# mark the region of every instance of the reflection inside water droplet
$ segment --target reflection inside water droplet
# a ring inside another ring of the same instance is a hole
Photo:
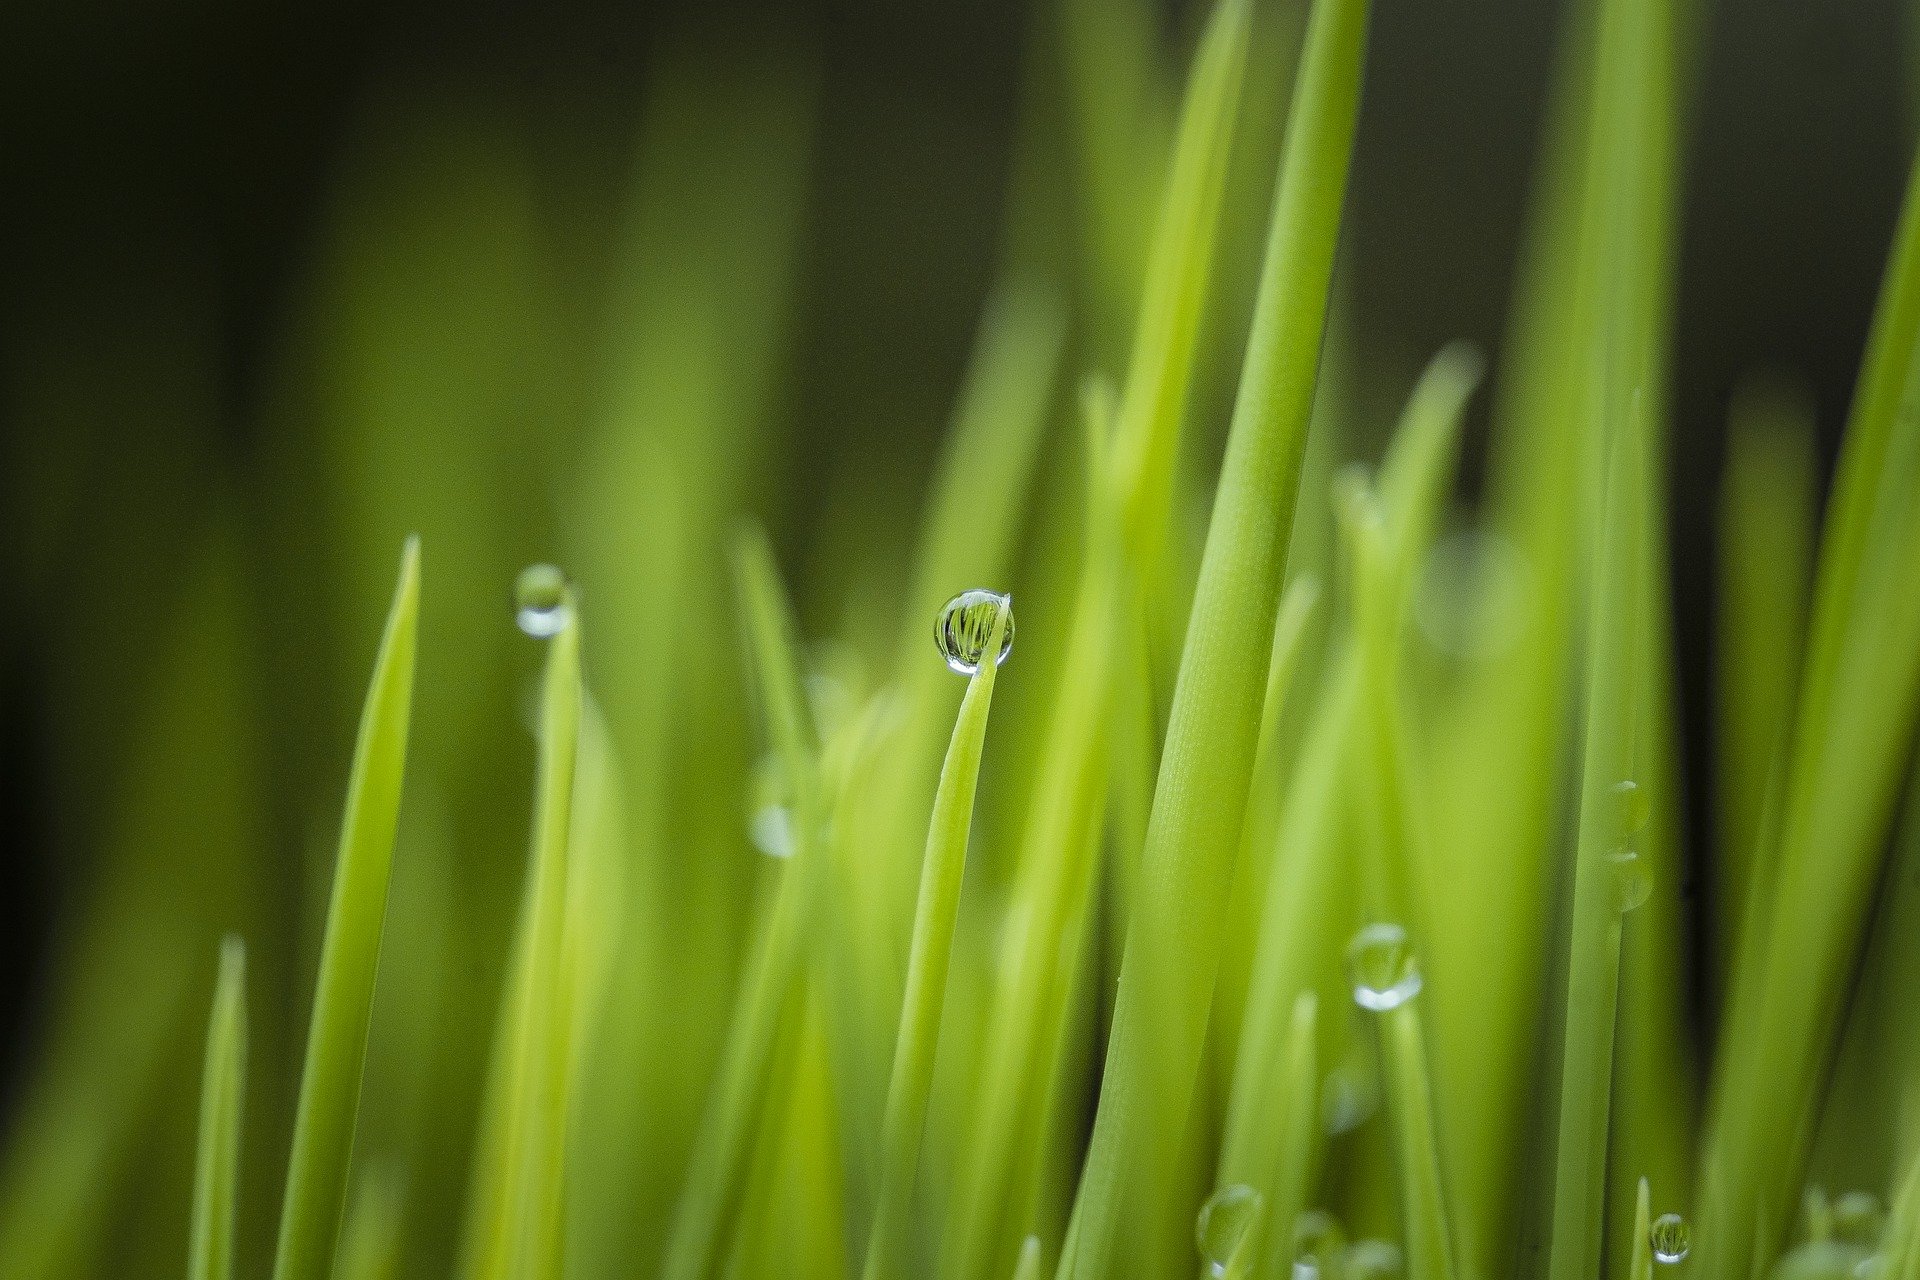
[[[1308,1209],[1296,1219],[1293,1236],[1292,1280],[1333,1280],[1333,1274],[1345,1252],[1345,1236],[1338,1220],[1324,1210]]]
[[[1687,1223],[1679,1214],[1668,1213],[1655,1218],[1649,1230],[1649,1241],[1655,1262],[1668,1265],[1676,1264],[1686,1259],[1690,1246],[1690,1233]]]
[[[564,573],[553,564],[539,563],[524,568],[516,579],[514,594],[516,623],[525,634],[537,638],[549,638],[565,628],[572,616],[572,588]]]
[[[1380,1239],[1364,1239],[1355,1242],[1347,1248],[1342,1256],[1342,1280],[1386,1280],[1400,1274],[1404,1265],[1404,1257],[1399,1247],[1392,1242]]]
[[[942,608],[936,622],[936,642],[943,659],[954,672],[970,676],[979,671],[998,613],[1004,607],[1006,616],[995,666],[1004,664],[1010,654],[1014,637],[1014,622],[1010,596],[976,588],[957,595]]]
[[[1232,1184],[1215,1192],[1202,1207],[1196,1219],[1195,1235],[1197,1248],[1210,1277],[1244,1276],[1251,1261],[1247,1247],[1264,1207],[1264,1199],[1258,1191],[1242,1184]]]
[[[1423,981],[1404,929],[1393,923],[1375,923],[1364,927],[1356,934],[1348,949],[1348,965],[1353,980],[1355,1002],[1368,1010],[1381,1011],[1393,1009],[1413,998],[1421,991]]]
[[[1652,885],[1651,878],[1638,851],[1628,848],[1613,851],[1607,855],[1608,869],[1611,878],[1615,910],[1623,914],[1636,909],[1650,897]]]

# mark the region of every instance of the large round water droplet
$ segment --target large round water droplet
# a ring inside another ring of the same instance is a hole
[[[1620,848],[1606,855],[1615,909],[1622,914],[1629,912],[1643,904],[1650,897],[1652,885],[1651,878],[1638,852],[1631,848]]]
[[[1215,1277],[1245,1276],[1252,1261],[1249,1246],[1259,1219],[1264,1210],[1264,1198],[1257,1190],[1242,1184],[1231,1184],[1217,1191],[1205,1202],[1196,1219],[1195,1236],[1200,1255],[1209,1275]]]
[[[1690,1233],[1687,1223],[1679,1214],[1666,1213],[1653,1220],[1649,1230],[1649,1242],[1654,1260],[1659,1263],[1670,1265],[1679,1263],[1687,1257],[1690,1246]]]
[[[1014,622],[1010,596],[976,588],[957,595],[942,608],[936,622],[936,642],[943,659],[954,672],[970,676],[978,672],[985,655],[997,615],[1004,606],[1007,613],[995,666],[1003,664],[1010,654],[1014,637]]]
[[[528,566],[517,577],[514,593],[517,626],[527,635],[537,638],[551,637],[566,627],[572,618],[572,587],[564,573],[554,565],[542,563]]]
[[[1880,1200],[1873,1193],[1863,1190],[1854,1190],[1843,1194],[1832,1203],[1831,1213],[1834,1235],[1840,1241],[1872,1248],[1878,1244],[1884,1229],[1885,1215]]]
[[[1375,923],[1363,927],[1354,937],[1348,949],[1348,964],[1353,981],[1355,1002],[1368,1010],[1383,1011],[1395,1008],[1416,996],[1422,988],[1422,977],[1404,929],[1393,923]]]

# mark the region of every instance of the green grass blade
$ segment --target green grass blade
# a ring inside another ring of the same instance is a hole
[[[1770,380],[1750,379],[1737,388],[1729,415],[1728,449],[1718,514],[1718,611],[1716,621],[1716,770],[1718,986],[1724,991],[1760,838],[1762,809],[1784,747],[1802,655],[1817,506],[1812,407],[1805,392]]]
[[[1095,1130],[1075,1212],[1077,1241],[1062,1273],[1080,1280],[1105,1280],[1124,1217],[1132,1209],[1159,1204],[1179,1149],[1203,1048],[1207,1008],[1221,950],[1219,933],[1247,791],[1304,439],[1317,375],[1327,298],[1358,104],[1368,8],[1364,0],[1320,0],[1310,21],[1253,327],[1181,666],[1142,864],[1143,889],[1127,941]]]
[[[1263,1193],[1267,1209],[1264,1275],[1270,1280],[1282,1280],[1293,1271],[1293,1225],[1307,1206],[1319,1143],[1321,1118],[1317,1043],[1318,995],[1310,989],[1301,991],[1294,1001],[1281,1075],[1274,1083],[1271,1095],[1280,1103],[1268,1113],[1279,1121],[1269,1141],[1272,1157],[1268,1185],[1250,1183]]]
[[[940,1031],[940,1022],[974,800],[1002,635],[1009,624],[1009,606],[1003,599],[984,650],[987,657],[970,680],[958,716],[933,807],[921,877],[905,992],[881,1136],[881,1178],[863,1274],[867,1280],[902,1280],[911,1273],[909,1219]]]
[[[1645,1177],[1638,1180],[1634,1214],[1628,1280],[1652,1280],[1650,1189],[1648,1181]]]
[[[247,1061],[246,949],[240,938],[231,935],[223,940],[218,975],[206,1039],[188,1269],[189,1280],[229,1280],[233,1270],[234,1228]]]
[[[526,946],[515,972],[519,1015],[510,1062],[514,1113],[508,1118],[503,1156],[503,1224],[486,1276],[539,1280],[555,1273],[560,1264],[564,1214],[564,1177],[576,995],[567,979],[572,828],[582,711],[578,609],[569,596],[567,621],[548,641],[542,689],[531,856],[528,889]]]
[[[275,1280],[327,1280],[341,1221],[404,769],[410,713],[418,614],[419,546],[410,539],[403,556],[399,580],[363,713],[351,775],[307,1044],[274,1268]]]
[[[1380,1029],[1385,1099],[1392,1130],[1409,1280],[1452,1280],[1457,1273],[1452,1236],[1454,1229],[1444,1190],[1425,1035],[1418,999],[1409,999],[1384,1013]]]
[[[1640,504],[1645,490],[1637,473],[1641,459],[1633,436],[1640,426],[1639,413],[1613,432],[1589,619],[1586,727],[1578,838],[1573,875],[1565,1028],[1562,1049],[1548,1275],[1557,1280],[1593,1275],[1599,1266],[1621,942],[1620,869],[1610,859],[1631,852],[1636,857],[1640,820],[1633,813],[1642,791],[1623,803],[1621,784],[1648,785],[1634,774],[1641,594]]]

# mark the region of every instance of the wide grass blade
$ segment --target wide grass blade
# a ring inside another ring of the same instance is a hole
[[[1010,623],[1008,602],[1002,598],[977,672],[971,677],[956,723],[934,802],[920,884],[905,991],[881,1136],[881,1177],[864,1269],[866,1280],[902,1280],[912,1272],[909,1235],[912,1195],[918,1171],[953,936],[979,770],[1002,636]]]
[[[419,545],[410,539],[403,555],[400,576],[362,717],[351,775],[308,1039],[274,1268],[275,1280],[327,1280],[341,1222],[402,783],[410,715],[419,601]]]
[[[1105,1280],[1125,1215],[1161,1210],[1182,1142],[1205,1039],[1206,1014],[1221,950],[1220,932],[1248,786],[1302,452],[1318,369],[1327,298],[1359,96],[1368,7],[1364,0],[1320,0],[1312,15],[1281,172],[1259,297],[1169,723],[1141,869],[1142,889],[1129,929],[1094,1134],[1075,1212],[1076,1244],[1061,1273],[1079,1280]]]
[[[232,935],[223,940],[206,1041],[188,1271],[188,1280],[229,1280],[233,1270],[234,1231],[247,1061],[246,950],[241,938]]]

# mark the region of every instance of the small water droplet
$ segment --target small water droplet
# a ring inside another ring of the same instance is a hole
[[[1375,1011],[1391,1010],[1415,997],[1422,988],[1423,980],[1404,929],[1393,923],[1375,923],[1363,927],[1354,937],[1348,949],[1348,964],[1353,981],[1355,1001],[1364,1008]]]
[[[1831,1212],[1834,1236],[1841,1241],[1871,1248],[1878,1244],[1884,1228],[1885,1215],[1879,1198],[1869,1191],[1854,1190],[1843,1194],[1833,1202]]]
[[[1650,801],[1643,788],[1633,779],[1624,779],[1609,787],[1610,828],[1616,845],[1623,848],[1631,846],[1647,826],[1650,818]]]
[[[1690,1233],[1687,1223],[1679,1214],[1667,1213],[1655,1219],[1649,1228],[1649,1241],[1655,1262],[1667,1265],[1677,1264],[1687,1257],[1690,1246]]]
[[[1210,1277],[1244,1276],[1252,1262],[1247,1248],[1264,1207],[1264,1197],[1256,1190],[1243,1184],[1231,1184],[1217,1191],[1205,1202],[1196,1219],[1195,1236],[1198,1249]]]
[[[1652,883],[1651,878],[1638,852],[1631,848],[1621,848],[1606,855],[1613,890],[1615,910],[1622,914],[1632,911],[1646,902],[1651,893]]]
[[[515,584],[514,597],[517,624],[524,633],[535,638],[549,638],[565,628],[572,618],[572,586],[564,573],[553,564],[539,563],[527,567],[519,574]]]
[[[752,771],[747,818],[748,833],[754,846],[769,857],[788,858],[794,853],[794,834],[784,776],[777,756],[770,752],[761,757]]]
[[[1400,1274],[1404,1266],[1404,1256],[1400,1248],[1390,1241],[1379,1239],[1364,1239],[1355,1242],[1346,1249],[1343,1255],[1343,1280],[1383,1280]]]
[[[1324,1210],[1310,1208],[1299,1215],[1294,1225],[1292,1280],[1333,1280],[1345,1251],[1345,1236],[1338,1220]]]
[[[936,643],[946,664],[956,673],[971,676],[980,669],[998,612],[1004,607],[1007,613],[995,666],[1004,664],[1010,654],[1014,638],[1014,622],[1010,596],[976,588],[957,595],[942,608],[936,621]]]

